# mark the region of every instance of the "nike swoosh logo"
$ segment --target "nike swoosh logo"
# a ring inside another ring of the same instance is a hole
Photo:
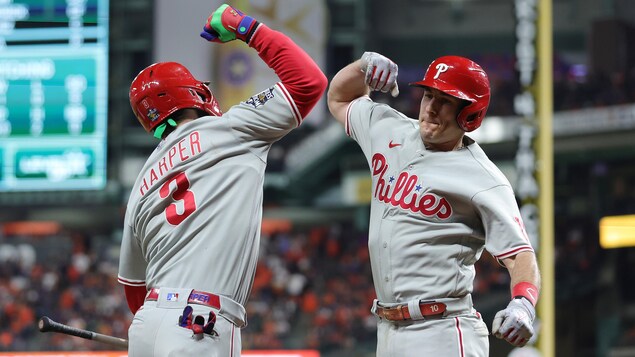
[[[392,143],[394,142],[391,140],[388,145],[390,147],[388,148],[392,148],[403,145],[401,144]]]

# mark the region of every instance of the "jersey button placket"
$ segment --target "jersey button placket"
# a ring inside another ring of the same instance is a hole
[[[390,281],[390,278],[387,274],[384,278],[385,283]],[[383,248],[386,249],[388,248],[388,244],[385,240],[383,243]]]
[[[379,231],[379,235],[381,238],[381,243],[379,265],[379,271],[380,275],[378,277],[382,282],[379,286],[385,296],[393,296],[393,291],[391,281],[392,272],[391,249],[391,241],[393,238],[395,221],[390,219],[383,219]],[[392,216],[389,212],[388,216]]]

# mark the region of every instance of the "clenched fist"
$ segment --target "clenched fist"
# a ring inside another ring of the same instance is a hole
[[[223,4],[209,16],[200,35],[207,40],[211,42],[217,42],[222,43],[231,41],[238,39],[248,43],[259,24],[259,22],[235,8],[226,4]]]
[[[498,312],[495,316],[492,326],[492,332],[498,339],[504,339],[514,346],[521,347],[525,345],[534,334],[533,323],[535,316],[535,309],[529,300],[522,298],[517,298],[512,300],[504,310]]]
[[[365,52],[361,58],[361,69],[365,74],[365,83],[369,86],[371,90],[384,92],[385,93],[390,91],[391,95],[395,98],[399,93],[397,81],[398,68],[395,63],[383,55],[373,52]]]

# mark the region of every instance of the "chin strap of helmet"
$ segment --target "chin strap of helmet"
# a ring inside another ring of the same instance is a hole
[[[176,127],[177,125],[176,121],[171,118],[168,118],[167,120],[157,126],[154,132],[154,137],[161,139],[166,129],[168,124],[173,127]]]

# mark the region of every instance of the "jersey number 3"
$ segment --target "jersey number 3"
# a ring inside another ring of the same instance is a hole
[[[190,189],[190,183],[184,172],[181,172],[174,175],[167,181],[163,185],[160,190],[160,198],[166,198],[171,197],[175,202],[169,204],[165,211],[167,221],[174,226],[178,225],[197,209],[194,194]],[[172,182],[176,182],[176,188],[170,196],[171,191],[170,187]]]

